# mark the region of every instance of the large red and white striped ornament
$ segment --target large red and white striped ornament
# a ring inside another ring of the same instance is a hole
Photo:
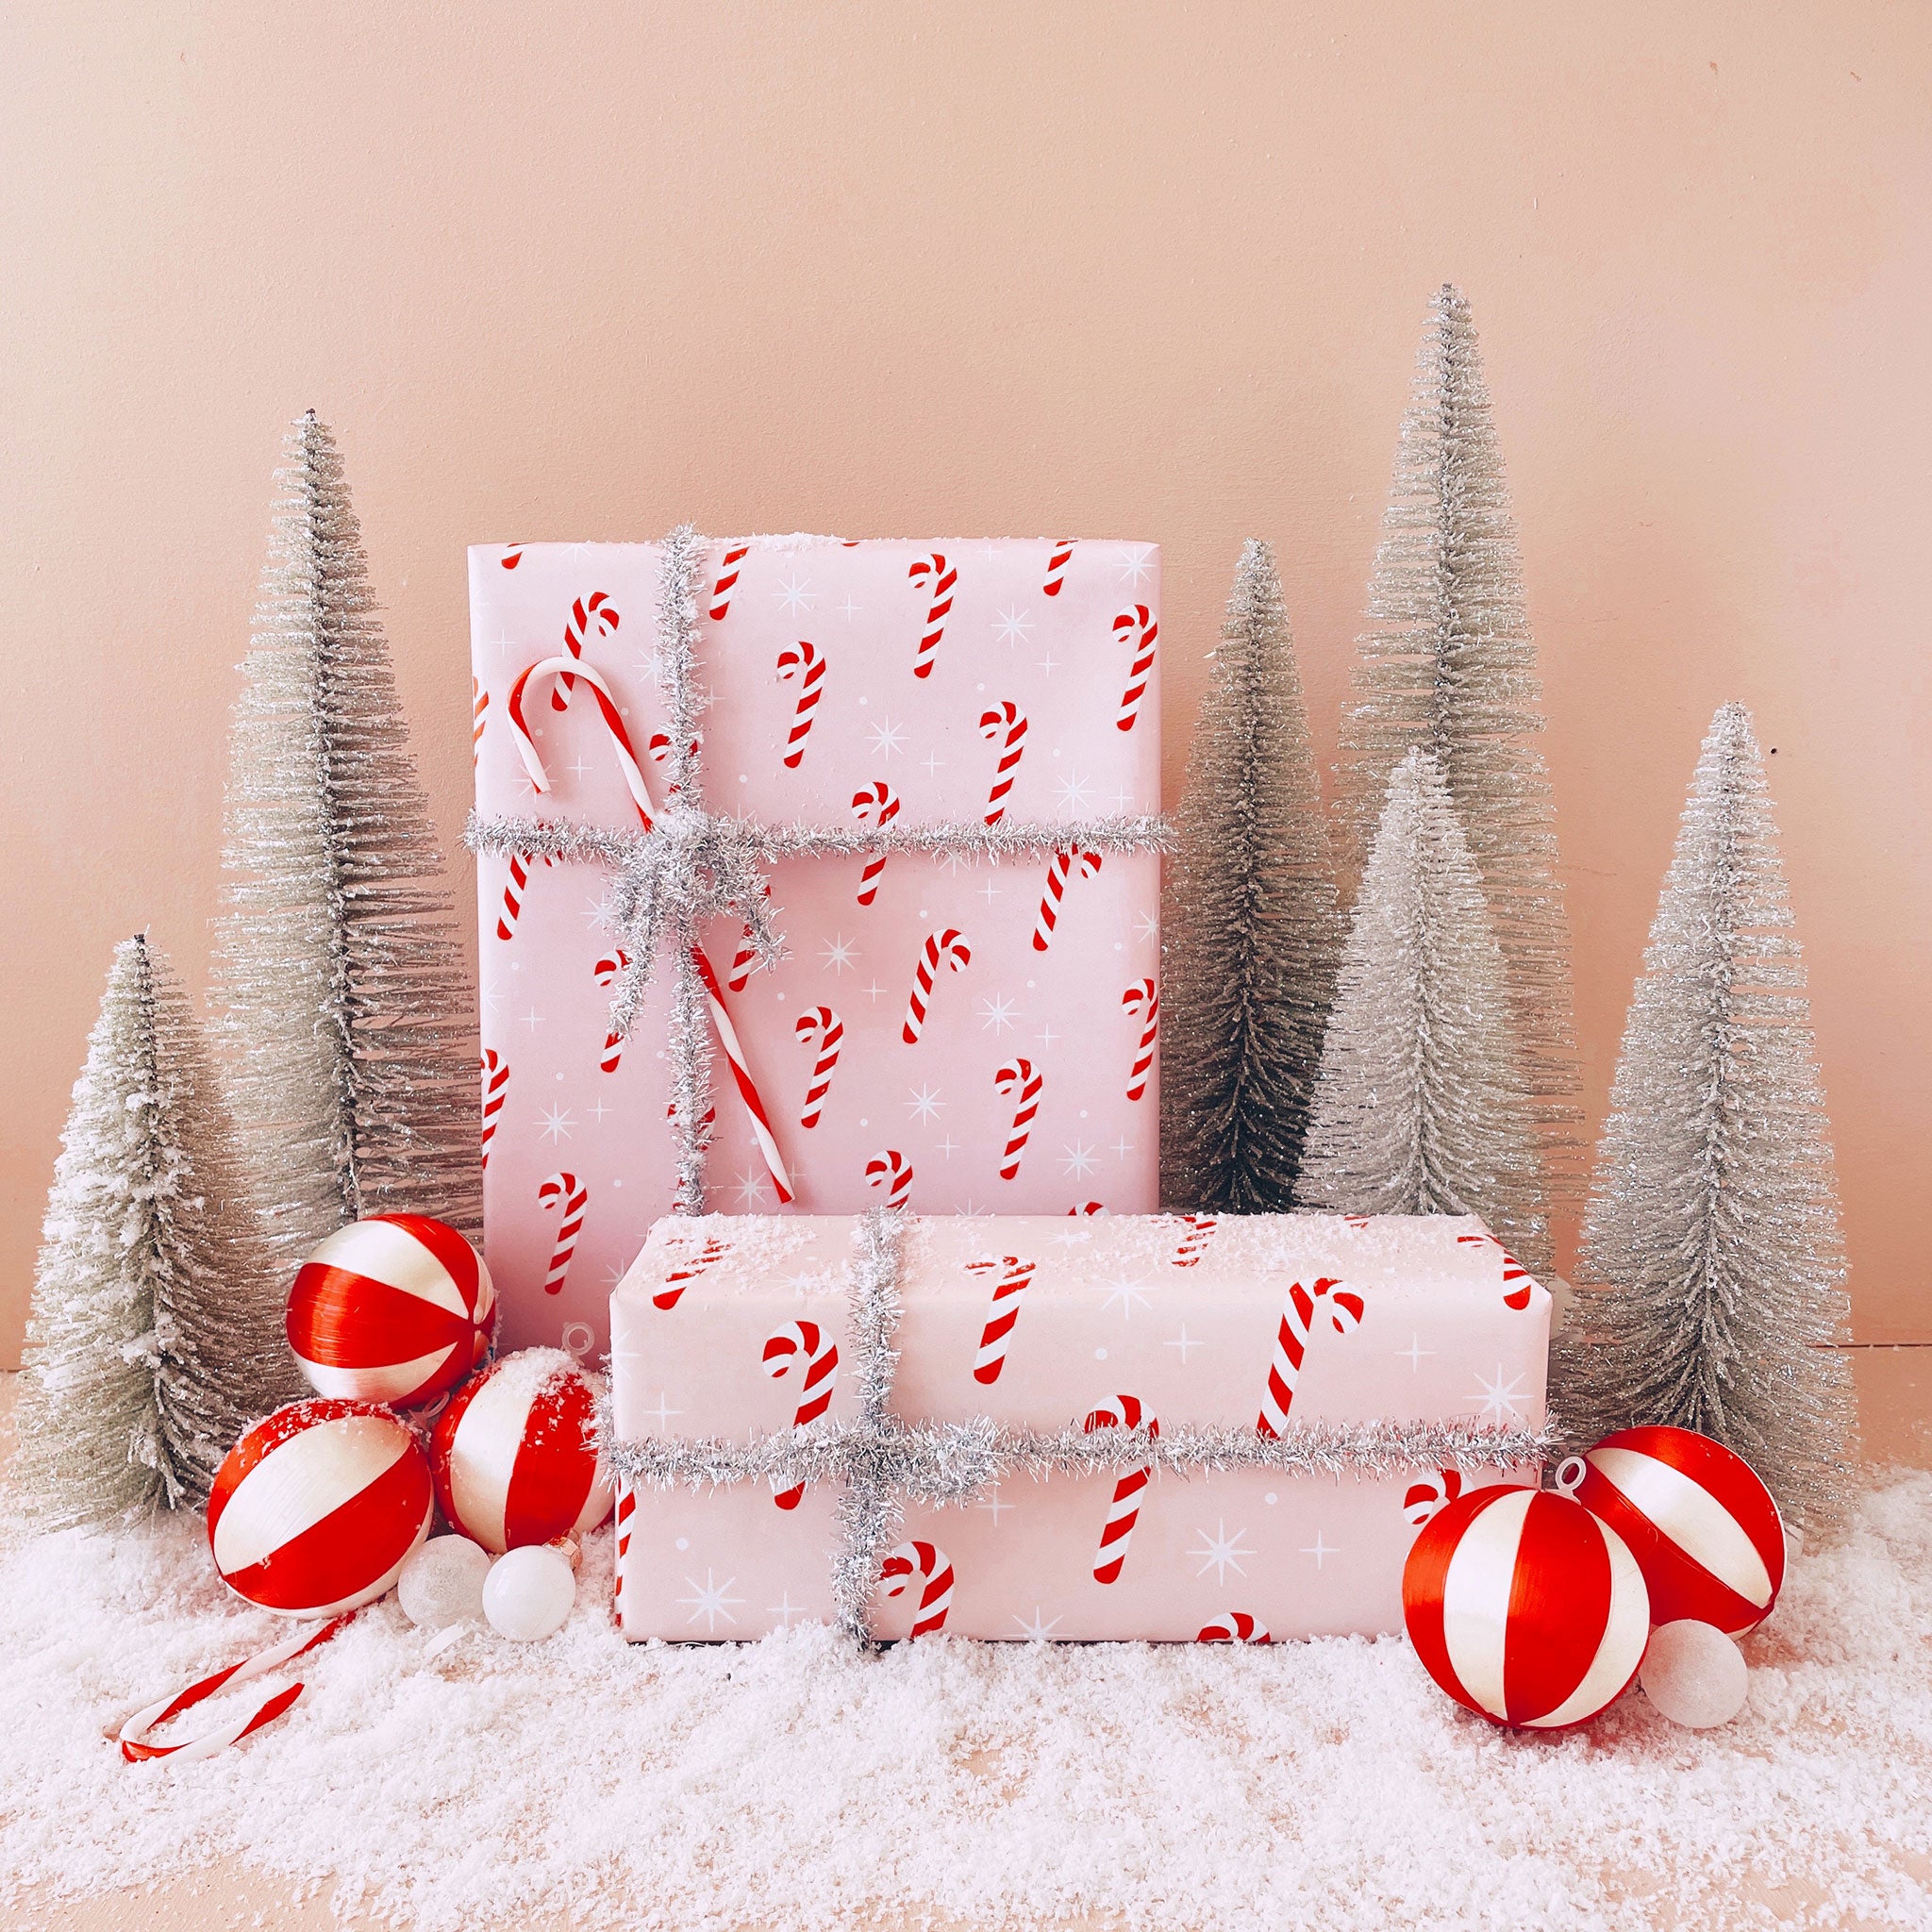
[[[888,1208],[902,1208],[907,1206],[915,1171],[900,1151],[889,1148],[869,1158],[864,1169],[868,1186],[886,1190]]]
[[[802,640],[779,652],[776,662],[778,677],[785,681],[801,680],[801,687],[782,762],[790,770],[800,766],[820,700],[825,670],[824,658],[811,641]]]
[[[492,1553],[582,1535],[600,1524],[612,1508],[613,1486],[596,1444],[595,1407],[604,1385],[562,1349],[532,1348],[506,1356],[462,1387],[437,1421],[431,1443],[438,1501],[451,1524]]]
[[[278,1615],[328,1617],[373,1601],[390,1590],[408,1555],[426,1535],[434,1511],[430,1461],[415,1433],[389,1409],[374,1403],[322,1397],[291,1404],[245,1430],[217,1472],[208,1503],[207,1527],[217,1572],[238,1595]]]
[[[1144,977],[1126,988],[1122,996],[1122,1006],[1130,1016],[1140,1019],[1141,1032],[1124,1095],[1130,1101],[1138,1101],[1143,1098],[1154,1059],[1158,1032],[1159,1000],[1155,979]]]
[[[731,594],[738,581],[743,558],[748,555],[749,544],[728,546],[723,557],[718,574],[714,581],[708,615],[713,622],[722,622],[728,613]]]
[[[844,1028],[839,1014],[826,1005],[818,1005],[799,1014],[794,1023],[795,1036],[815,1049],[815,1058],[800,1117],[800,1126],[808,1129],[816,1127],[839,1060]]]
[[[1241,1611],[1228,1611],[1206,1625],[1199,1632],[1196,1641],[1202,1642],[1231,1642],[1262,1646],[1272,1644],[1272,1638],[1266,1626],[1251,1614]]]
[[[970,963],[972,956],[968,942],[958,929],[949,928],[929,934],[915,963],[914,984],[908,998],[908,1008],[901,1032],[906,1044],[917,1044],[925,1021],[937,975],[943,961],[947,969],[956,974]]]
[[[506,1098],[510,1071],[508,1061],[502,1058],[496,1049],[486,1048],[480,1061],[482,1087],[479,1165],[487,1169],[491,1143],[495,1135]]]
[[[1027,716],[1009,699],[982,713],[979,723],[982,736],[1002,745],[999,759],[990,790],[985,823],[990,825],[998,824],[1004,815],[1007,800],[1016,777],[1024,755],[1028,724]]]
[[[922,1591],[910,1635],[914,1638],[942,1630],[951,1604],[954,1577],[953,1566],[943,1551],[932,1542],[916,1540],[900,1543],[885,1559],[880,1570],[884,1595],[891,1600],[906,1592],[915,1576],[921,1580]]]
[[[965,1265],[969,1272],[994,1275],[991,1299],[973,1369],[974,1379],[988,1387],[998,1380],[1021,1307],[1021,1299],[1035,1273],[1036,1263],[1014,1256],[969,1260]]]
[[[1152,1464],[1139,1464],[1118,1474],[1098,1545],[1092,1574],[1095,1581],[1107,1586],[1116,1582],[1121,1574],[1141,1506],[1141,1495],[1152,1478]],[[1159,1435],[1158,1418],[1133,1394],[1121,1393],[1101,1404],[1085,1418],[1084,1431],[1090,1433],[1102,1428],[1144,1428],[1151,1439]]]
[[[1613,1702],[1636,1677],[1649,1637],[1649,1601],[1641,1573],[1623,1540],[1581,1505],[1560,1494],[1514,1486],[1491,1486],[1469,1492],[1440,1509],[1416,1539],[1405,1566],[1403,1591],[1407,1629],[1422,1663],[1441,1688],[1463,1706],[1500,1724],[1555,1730],[1588,1722]]]
[[[587,1210],[589,1194],[588,1188],[574,1172],[560,1171],[541,1181],[538,1190],[539,1207],[546,1211],[555,1207],[558,1213],[558,1223],[543,1287],[544,1293],[554,1295],[562,1291]]]
[[[1157,650],[1158,625],[1147,606],[1139,604],[1115,617],[1112,627],[1117,636],[1132,638],[1133,658],[1116,719],[1117,728],[1124,732],[1133,728],[1152,675]]]
[[[994,1074],[994,1087],[1000,1095],[1014,1102],[1014,1112],[999,1171],[1002,1180],[1016,1179],[1032,1124],[1038,1112],[1044,1078],[1028,1058],[1016,1056],[1013,1060],[999,1067]]]
[[[900,811],[900,799],[887,781],[881,777],[852,796],[852,811],[861,823],[883,828]],[[874,852],[864,859],[856,902],[862,907],[874,903],[887,858],[885,852]]]
[[[1051,547],[1041,593],[1050,598],[1058,596],[1062,591],[1065,573],[1073,553],[1075,540],[1055,540]]]
[[[948,566],[945,557],[938,553],[916,560],[908,568],[908,579],[915,582],[929,577],[931,581],[930,598],[924,627],[915,655],[914,675],[922,679],[930,675],[935,660],[935,654],[942,634],[945,621],[952,608],[953,593],[957,581],[957,570]]]
[[[784,1323],[765,1340],[761,1358],[766,1374],[775,1379],[785,1378],[795,1366],[800,1369],[800,1388],[792,1424],[796,1428],[817,1421],[828,1411],[836,1387],[839,1357],[836,1343],[815,1321],[798,1320]],[[774,1504],[782,1510],[795,1509],[805,1494],[803,1483],[774,1491]]]
[[[1324,1276],[1309,1286],[1292,1281],[1287,1291],[1272,1354],[1267,1384],[1256,1429],[1264,1436],[1279,1437],[1284,1431],[1317,1317],[1317,1304],[1337,1334],[1347,1334],[1359,1324],[1366,1307],[1361,1296]]]
[[[1052,856],[1032,939],[1033,949],[1043,953],[1048,950],[1058,919],[1060,907],[1069,879],[1077,865],[1079,875],[1084,878],[1096,876],[1103,867],[1102,854],[1092,851],[1058,851]]]
[[[321,1394],[409,1407],[425,1402],[460,1383],[487,1354],[495,1320],[496,1293],[483,1260],[460,1232],[430,1217],[393,1213],[364,1218],[325,1238],[297,1273],[285,1312],[288,1341],[305,1374]]]
[[[1782,1585],[1787,1544],[1780,1514],[1770,1491],[1743,1458],[1714,1440],[1682,1428],[1656,1424],[1618,1431],[1559,1467],[1556,1483],[1607,1523],[1626,1542],[1645,1577],[1655,1624],[1688,1620],[1711,1624],[1733,1637],[1742,1636],[1768,1617]]]

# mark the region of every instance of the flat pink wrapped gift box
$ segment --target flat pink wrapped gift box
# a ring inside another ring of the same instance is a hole
[[[1137,1212],[1158,1205],[1153,991],[1158,970],[1158,859],[1111,852],[1096,874],[1076,868],[1047,914],[1047,950],[1038,949],[1048,859],[963,863],[895,853],[875,872],[859,858],[790,858],[768,873],[787,960],[724,994],[803,1211],[857,1211],[881,1203],[867,1163],[894,1155],[914,1208],[1063,1213],[1091,1202]],[[827,538],[763,538],[709,544],[698,649],[705,804],[764,824],[859,827],[858,794],[886,787],[903,828],[939,821],[1058,823],[1158,810],[1158,551],[1151,545],[1038,540],[844,542]],[[600,868],[479,858],[487,1260],[503,1299],[503,1344],[554,1343],[571,1322],[601,1332],[608,1293],[674,1195],[665,1036],[671,962],[660,958],[630,1037],[612,1052],[606,1025],[617,952]],[[655,666],[661,545],[476,546],[470,554],[479,818],[541,817],[632,834],[640,823],[591,690],[533,683],[525,714],[552,789],[534,792],[506,712],[518,674],[559,655],[593,666],[612,691],[658,811],[664,807],[663,721]],[[722,1057],[706,1206],[748,1213],[778,1203]],[[925,941],[950,932],[959,943],[939,961],[918,1042],[902,1038]],[[721,918],[704,941],[724,979],[741,935]],[[1032,1108],[1016,1152],[1015,1117]]]
[[[1051,1436],[1093,1417],[1157,1423],[1170,1441],[1184,1424],[1253,1431],[1265,1415],[1282,1441],[1375,1422],[1507,1433],[1514,1455],[1342,1476],[1261,1468],[1010,1477],[958,1507],[908,1506],[891,1540],[934,1551],[927,1572],[950,1571],[949,1591],[917,1574],[895,1599],[875,1590],[869,1611],[874,1636],[901,1638],[943,1597],[944,1631],[979,1639],[1191,1640],[1224,1629],[1285,1638],[1400,1629],[1402,1567],[1423,1512],[1446,1488],[1535,1478],[1531,1440],[1542,1426],[1551,1302],[1475,1219],[1273,1216],[1208,1220],[1153,1218],[912,1218],[904,1229],[891,1413],[908,1422],[980,1418]],[[679,1438],[745,1443],[824,1410],[834,1424],[857,1413],[849,1287],[858,1224],[847,1218],[660,1221],[612,1301],[612,1432],[617,1444]],[[813,1482],[781,1507],[769,1483],[749,1479],[712,1486],[632,1481],[620,1488],[618,1616],[629,1639],[746,1640],[802,1617],[837,1621],[831,1568],[841,1539],[839,1482]],[[1299,1368],[1282,1350],[1296,1285],[1313,1316]]]

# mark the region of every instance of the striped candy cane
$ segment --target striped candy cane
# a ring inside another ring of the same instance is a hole
[[[507,571],[514,571],[521,562],[525,545],[521,543],[509,545],[505,554],[499,560],[501,568]]]
[[[629,956],[622,948],[614,950],[614,955],[599,958],[593,965],[593,976],[596,984],[607,991],[614,985],[619,975],[629,967]],[[608,1031],[599,1061],[600,1071],[610,1074],[618,1071],[624,1043],[622,1035]]]
[[[1083,1217],[1097,1218],[1108,1217],[1111,1211],[1102,1203],[1095,1200],[1068,1208],[1067,1212],[1069,1217],[1079,1218]]]
[[[636,1505],[634,1492],[630,1485],[620,1478],[616,1486],[615,1507],[615,1534],[616,1543],[611,1614],[613,1624],[623,1629],[623,1586]]]
[[[647,751],[652,762],[657,765],[663,765],[669,760],[672,749],[672,741],[668,733],[661,730],[653,732],[647,741]],[[690,755],[694,760],[701,751],[702,738],[694,736],[689,742]],[[675,782],[667,785],[666,797],[678,795],[680,788]]]
[[[1050,598],[1060,595],[1065,573],[1074,546],[1074,540],[1054,540],[1041,593]]]
[[[1004,816],[1006,799],[1012,787],[1024,749],[1028,720],[1011,700],[1008,700],[986,711],[979,720],[982,735],[991,741],[1004,742],[991,791],[984,822],[989,825],[996,824]]]
[[[901,1032],[905,1043],[916,1044],[920,1039],[941,959],[956,974],[971,962],[971,951],[958,928],[928,934],[915,966],[915,983],[909,996],[908,1013]]]
[[[1020,1310],[1021,1298],[1031,1280],[1037,1264],[1012,1256],[978,1259],[965,1263],[969,1272],[995,1275],[991,1303],[973,1369],[974,1380],[989,1387],[998,1380]]]
[[[1273,1642],[1268,1629],[1250,1614],[1242,1611],[1228,1611],[1202,1627],[1196,1640],[1201,1642],[1231,1642],[1258,1645],[1269,1645]]]
[[[1414,1527],[1421,1529],[1445,1506],[1458,1497],[1462,1490],[1462,1477],[1459,1470],[1441,1469],[1435,1475],[1422,1479],[1406,1490],[1403,1504],[1405,1516]]]
[[[1125,1097],[1130,1101],[1139,1101],[1144,1096],[1148,1074],[1153,1063],[1158,1028],[1158,995],[1155,980],[1151,977],[1145,977],[1125,989],[1121,1004],[1130,1015],[1139,1015],[1141,1023],[1141,1036],[1127,1084]]]
[[[852,800],[852,812],[861,823],[882,827],[899,813],[900,800],[885,778],[874,780],[871,786],[855,793]],[[886,853],[878,852],[868,856],[863,866],[857,897],[858,906],[869,906],[874,903],[879,879],[886,863]]]
[[[889,1208],[903,1208],[907,1204],[915,1171],[899,1151],[886,1148],[866,1162],[865,1174],[868,1186],[888,1189],[887,1205]]]
[[[508,878],[503,896],[503,906],[496,927],[496,936],[502,941],[509,941],[513,936],[527,890],[530,855],[513,852],[509,855]],[[547,867],[554,861],[546,854],[541,862]]]
[[[723,621],[728,611],[731,593],[738,581],[742,559],[746,557],[750,546],[746,544],[727,547],[714,583],[708,616],[713,621]]]
[[[700,1122],[698,1138],[701,1145],[708,1148],[714,1137],[716,1108],[714,1104],[708,1108]],[[676,1120],[676,1103],[675,1099],[666,1103],[665,1114],[666,1122],[675,1127]]]
[[[817,1420],[828,1411],[836,1383],[839,1358],[837,1347],[814,1321],[802,1320],[786,1323],[772,1333],[763,1345],[762,1359],[767,1374],[775,1379],[784,1377],[795,1364],[802,1367],[802,1384],[792,1426],[803,1426]],[[804,1494],[804,1484],[774,1491],[774,1506],[783,1511],[796,1508]]]
[[[661,1310],[674,1309],[689,1285],[730,1253],[731,1242],[709,1236],[698,1252],[684,1258],[665,1275],[664,1286],[652,1295],[653,1305]]]
[[[1533,1278],[1493,1236],[1486,1233],[1481,1235],[1458,1234],[1456,1238],[1457,1245],[1480,1247],[1492,1245],[1500,1253],[1503,1264],[1504,1298],[1507,1307],[1519,1312],[1527,1307],[1531,1299],[1534,1284]],[[1511,1283],[1522,1284],[1512,1288]]]
[[[1070,877],[1077,862],[1080,877],[1093,877],[1101,872],[1103,862],[1101,854],[1093,851],[1058,851],[1052,857],[1032,939],[1033,949],[1042,952],[1047,950],[1057,924],[1061,902]]]
[[[507,1095],[506,1091],[510,1071],[508,1064],[495,1049],[485,1049],[481,1058],[482,1099],[480,1139],[480,1166],[487,1168],[491,1143],[495,1135]]]
[[[589,1191],[575,1174],[563,1170],[544,1179],[538,1188],[539,1206],[546,1209],[554,1205],[559,1208],[559,1220],[542,1291],[555,1296],[562,1291],[584,1219]]]
[[[994,1076],[995,1088],[1002,1097],[1014,1100],[1014,1113],[999,1173],[1002,1179],[1015,1180],[1030,1131],[1030,1125],[1038,1112],[1043,1077],[1026,1058],[1016,1056],[1013,1060],[997,1068]]]
[[[793,722],[787,741],[789,746],[782,761],[787,768],[796,769],[800,765],[820,698],[824,672],[824,658],[811,642],[802,640],[779,652],[776,668],[781,680],[802,679],[802,688],[795,707]]]
[[[1315,1321],[1317,1301],[1324,1301],[1330,1323],[1338,1334],[1347,1334],[1360,1323],[1365,1307],[1361,1297],[1329,1277],[1317,1279],[1311,1288],[1295,1281],[1288,1289],[1273,1351],[1264,1400],[1257,1424],[1257,1433],[1277,1438],[1284,1431]]]
[[[925,622],[925,628],[918,645],[914,668],[914,675],[923,679],[930,675],[935,660],[935,653],[941,637],[945,620],[952,608],[957,570],[949,567],[944,556],[937,553],[913,562],[908,568],[908,579],[914,582],[929,576],[932,580],[930,600]]]
[[[1177,1267],[1192,1267],[1198,1265],[1218,1225],[1218,1216],[1188,1214],[1180,1217],[1187,1228],[1177,1246],[1172,1264]]]
[[[822,1108],[839,1058],[843,1031],[842,1023],[833,1008],[821,1004],[800,1014],[794,1022],[795,1037],[816,1048],[816,1056],[800,1118],[800,1125],[809,1130],[819,1124]]]
[[[689,955],[706,994],[709,1013],[753,1132],[781,1205],[793,1199],[790,1175],[728,1011],[714,970],[703,946],[693,944]],[[648,789],[619,706],[601,675],[587,663],[579,663],[575,674],[590,687],[625,781],[646,833],[654,827]],[[573,659],[553,658],[527,667],[514,682],[506,708],[522,762],[534,790],[541,794],[549,791],[548,777],[524,713],[525,691],[532,679],[559,676],[571,671]]]
[[[490,704],[490,694],[473,673],[473,769],[480,762],[480,745],[485,730],[485,716]]]
[[[1116,721],[1118,730],[1131,731],[1137,720],[1141,702],[1147,689],[1155,660],[1158,621],[1153,619],[1147,606],[1139,604],[1115,617],[1112,627],[1117,636],[1134,635],[1134,656]]]
[[[306,1687],[299,1681],[283,1688],[257,1706],[235,1713],[206,1734],[175,1744],[158,1745],[147,1740],[162,1724],[224,1690],[263,1675],[329,1641],[358,1614],[355,1609],[329,1619],[318,1628],[299,1628],[274,1645],[194,1683],[183,1690],[142,1707],[121,1725],[114,1739],[125,1762],[173,1757],[183,1763],[211,1757],[273,1722],[298,1702]]]
[[[563,649],[569,658],[581,660],[586,641],[593,635],[608,635],[619,628],[620,617],[606,592],[597,591],[588,599],[575,599],[563,634]],[[576,678],[569,671],[559,676],[550,694],[553,710],[564,712]]]
[[[1140,1497],[1151,1479],[1152,1464],[1141,1464],[1125,1470],[1118,1476],[1099,1543],[1092,1574],[1096,1582],[1108,1585],[1118,1581],[1140,1509]],[[1144,1425],[1150,1439],[1159,1436],[1158,1419],[1135,1395],[1121,1393],[1098,1407],[1086,1417],[1083,1429],[1088,1433],[1103,1428],[1135,1428]]]
[[[751,926],[747,924],[742,930],[725,982],[732,991],[743,991],[752,972],[761,963]],[[770,898],[770,888],[768,882],[762,889],[763,896]]]
[[[953,1566],[943,1551],[925,1541],[908,1541],[898,1545],[884,1560],[881,1570],[884,1595],[891,1600],[904,1593],[916,1574],[924,1585],[910,1636],[914,1638],[941,1630],[950,1608],[954,1580]]]

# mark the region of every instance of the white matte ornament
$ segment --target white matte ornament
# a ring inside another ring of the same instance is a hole
[[[1641,1686],[1652,1705],[1671,1722],[1689,1728],[1705,1729],[1727,1724],[1743,1709],[1748,1690],[1748,1670],[1739,1644],[1714,1625],[1690,1620],[1680,1620],[1658,1626],[1652,1635],[1640,1675]]]
[[[546,1545],[531,1545],[513,1550],[494,1561],[483,1585],[482,1605],[488,1623],[500,1635],[517,1641],[538,1641],[554,1633],[566,1622],[575,1604],[575,1579],[569,1560],[559,1550]]]
[[[483,1591],[491,1567],[490,1554],[470,1539],[458,1535],[441,1535],[426,1541],[407,1559],[398,1580],[397,1597],[404,1613],[418,1626],[433,1630],[483,1617]]]

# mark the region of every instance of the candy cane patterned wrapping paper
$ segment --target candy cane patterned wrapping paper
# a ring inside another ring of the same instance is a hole
[[[855,841],[848,856],[781,858],[762,867],[785,958],[760,965],[739,918],[719,915],[702,933],[742,1068],[708,1027],[715,1115],[703,1174],[706,1209],[753,1215],[780,1206],[750,1114],[755,1094],[802,1213],[862,1213],[890,1191],[868,1185],[868,1161],[891,1148],[914,1174],[908,1203],[915,1212],[1146,1212],[1158,1204],[1155,1075],[1129,1101],[1122,1045],[1133,1024],[1091,991],[1158,982],[1158,855],[1091,846],[1052,830],[1158,812],[1159,685],[1147,682],[1131,732],[1116,724],[1136,646],[1114,627],[1123,610],[1159,611],[1159,552],[1150,545],[1083,539],[869,541],[730,537],[708,541],[696,570],[695,687],[710,700],[681,736],[698,739],[702,807],[763,827],[835,827]],[[485,851],[478,856],[486,1254],[502,1296],[502,1346],[553,1344],[567,1321],[605,1333],[606,1298],[674,1197],[677,1157],[667,1034],[678,981],[660,956],[627,1036],[611,1038],[621,876],[602,863]],[[641,817],[615,738],[620,726],[657,822],[676,832],[682,772],[658,677],[664,545],[525,544],[471,551],[473,690],[493,693],[475,749],[478,822],[518,819],[635,836]],[[1038,837],[1038,849],[989,862],[865,844],[941,823]],[[580,673],[531,679],[521,713],[546,788],[535,792],[507,701],[522,674],[566,654],[609,691],[614,728]],[[1015,1110],[993,1076],[1023,1058],[1043,1083],[1018,1174],[1002,1179]],[[554,1263],[559,1203],[539,1201],[541,1182],[569,1173],[590,1200],[560,1283]],[[941,962],[913,1043],[904,1036],[928,937],[962,936]],[[824,1008],[838,1016],[835,1075],[821,1033],[803,1045],[798,1021]],[[1035,948],[1040,908],[1052,894],[1051,950]]]
[[[612,1299],[613,1357],[608,1446],[633,1499],[621,1569],[622,1629],[631,1639],[740,1641],[808,1617],[854,1626],[849,1579],[858,1578],[858,1622],[874,1639],[947,1638],[1283,1641],[1316,1634],[1400,1630],[1403,1561],[1435,1498],[1499,1480],[1533,1480],[1543,1444],[1549,1294],[1522,1277],[1473,1219],[1232,1216],[1179,1268],[1174,1258],[1193,1230],[1176,1216],[665,1218]],[[1281,1324],[1297,1287],[1313,1311],[1279,1433],[1257,1428],[1257,1400],[1280,1363]],[[897,1240],[896,1320],[875,1327],[860,1262],[878,1229]],[[865,1392],[882,1349],[896,1353],[883,1411],[868,1419]],[[799,1374],[823,1364],[810,1399]]]

